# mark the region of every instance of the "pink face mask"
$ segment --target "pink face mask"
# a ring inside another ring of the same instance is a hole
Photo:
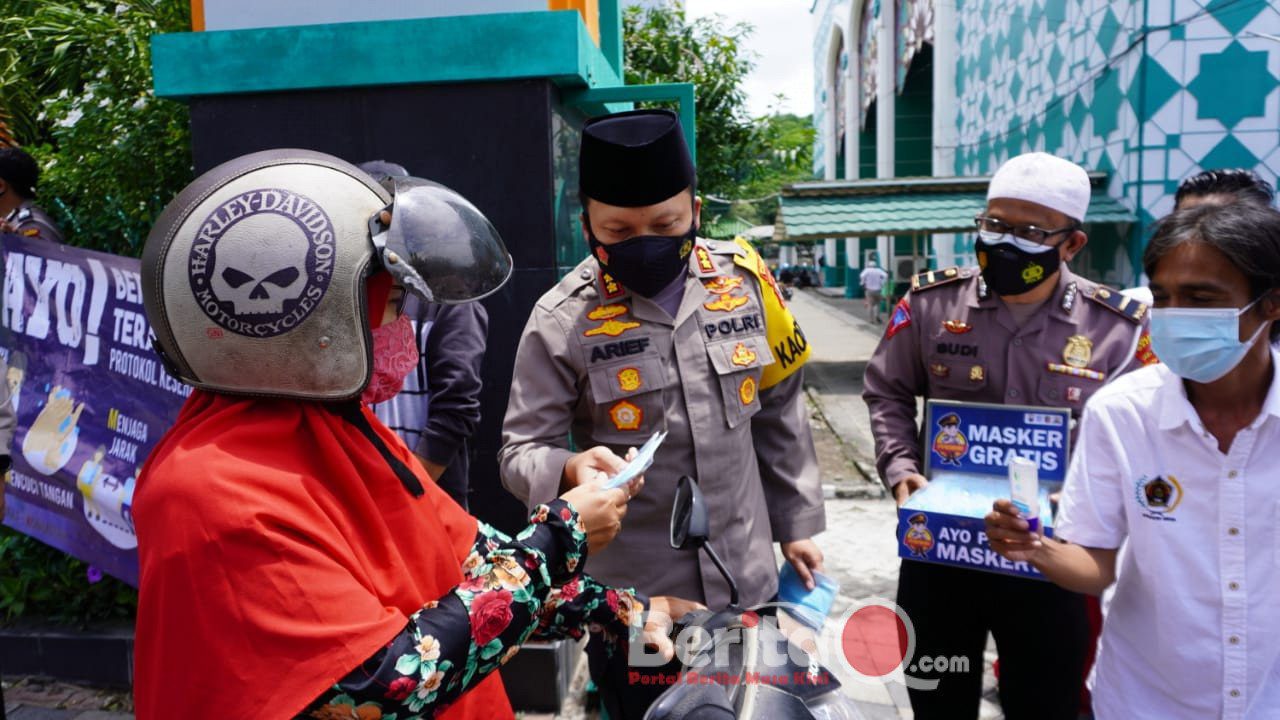
[[[401,315],[395,321],[372,330],[374,367],[371,379],[361,397],[362,402],[370,405],[384,402],[392,398],[401,390],[404,380],[416,367],[420,359],[419,350],[415,341],[413,327],[407,315]]]

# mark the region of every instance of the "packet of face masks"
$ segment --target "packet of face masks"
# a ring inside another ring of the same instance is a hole
[[[839,583],[830,577],[817,572],[812,572],[815,584],[814,590],[808,590],[790,562],[784,562],[779,575],[778,599],[781,603],[785,603],[787,612],[800,622],[817,632],[821,629],[839,591]]]
[[[616,475],[608,479],[604,485],[608,489],[618,488],[628,483],[636,477],[644,472],[652,465],[654,454],[667,435],[666,431],[658,431],[637,451],[636,457],[621,471]]]

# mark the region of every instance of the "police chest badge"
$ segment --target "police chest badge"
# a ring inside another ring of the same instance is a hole
[[[1068,338],[1062,356],[1067,365],[1077,368],[1086,368],[1091,361],[1093,344],[1086,336],[1076,334]]]
[[[731,359],[733,364],[740,367],[748,367],[755,363],[757,359],[757,354],[751,350],[743,343],[739,342],[735,347]]]
[[[619,370],[616,376],[618,383],[619,389],[625,392],[633,392],[640,389],[642,385],[642,380],[641,375],[638,369],[633,367],[629,367]]]
[[[613,406],[609,411],[610,418],[616,429],[623,431],[633,431],[639,429],[643,421],[643,410],[629,401],[623,400]]]

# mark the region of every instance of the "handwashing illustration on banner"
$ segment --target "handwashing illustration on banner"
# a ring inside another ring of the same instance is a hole
[[[33,470],[44,475],[52,475],[64,468],[76,451],[79,435],[78,421],[84,408],[83,402],[77,406],[70,391],[58,385],[50,390],[47,399],[35,420],[27,431],[22,444],[22,453]]]
[[[13,470],[5,489],[5,524],[85,561],[131,584],[137,584],[136,536],[131,513],[135,480],[149,451],[174,419],[191,389],[167,376],[151,348],[151,331],[143,310],[138,260],[8,234],[3,236],[4,262],[3,309],[0,313],[0,354],[9,366],[4,380],[18,421],[12,448]]]

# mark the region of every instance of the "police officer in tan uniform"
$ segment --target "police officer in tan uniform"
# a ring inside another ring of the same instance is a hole
[[[714,567],[697,553],[670,548],[669,520],[677,479],[687,474],[699,482],[710,509],[712,544],[738,579],[744,607],[766,602],[775,596],[778,574],[773,545],[776,541],[803,579],[822,567],[822,555],[810,538],[825,528],[823,499],[802,390],[802,366],[808,354],[807,340],[785,307],[779,289],[759,256],[745,243],[704,241],[696,237],[698,210],[693,165],[675,114],[647,109],[593,119],[584,126],[580,162],[584,231],[593,253],[538,301],[519,345],[499,461],[505,487],[533,506],[569,487],[615,473],[624,465],[619,456],[660,430],[669,433],[646,474],[645,491],[632,499],[622,532],[607,550],[589,559],[591,573],[605,583],[618,582],[652,596],[679,596],[718,609],[729,602],[729,588]],[[594,638],[588,652],[610,719],[639,718],[663,687],[629,683],[624,656],[604,657],[601,638]]]
[[[960,268],[930,271],[914,277],[910,293],[896,306],[886,332],[866,371],[864,397],[870,409],[879,472],[900,505],[924,485],[921,432],[917,419],[917,398],[1069,408],[1077,419],[1088,398],[1110,379],[1154,359],[1145,329],[1147,306],[1071,273],[1066,264],[1088,243],[1081,226],[1091,194],[1089,175],[1075,164],[1041,152],[1012,158],[992,177],[986,210],[975,220],[980,234],[975,247],[981,272]],[[913,673],[920,678],[941,680],[935,691],[910,690],[917,719],[977,717],[988,630],[994,635],[1000,654],[1000,699],[1006,718],[1076,718],[1089,633],[1083,597],[1045,582],[904,560],[900,573],[898,602],[914,622],[917,656],[968,657],[968,673]]]
[[[61,243],[64,238],[51,217],[33,202],[39,175],[38,166],[30,155],[17,148],[0,148],[0,233],[11,233],[30,238],[39,238]]]

